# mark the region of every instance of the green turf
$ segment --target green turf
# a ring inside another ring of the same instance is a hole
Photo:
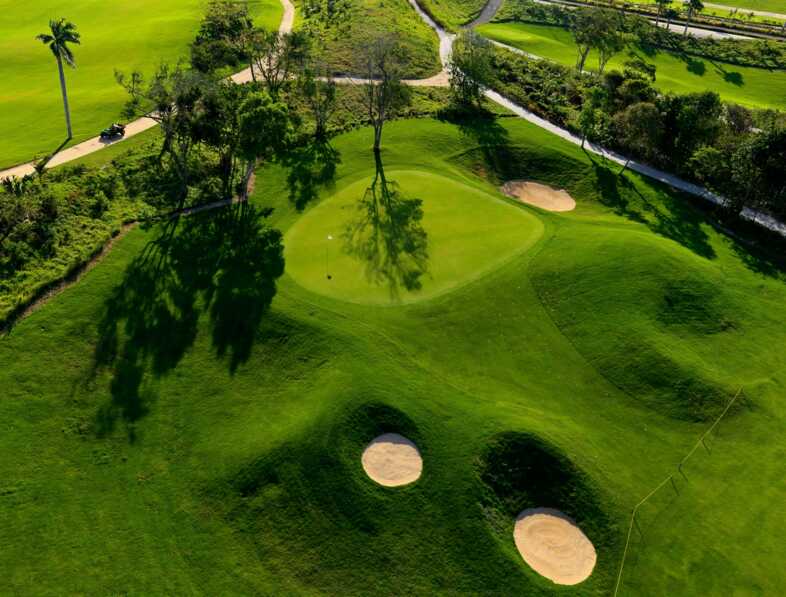
[[[200,0],[173,0],[162,3],[153,0],[67,3],[60,0],[45,0],[26,4],[11,0],[0,0],[0,78],[3,82],[0,93],[0,167],[21,163],[54,151],[65,139],[66,131],[56,63],[50,51],[34,37],[38,34],[47,32],[49,19],[64,17],[75,23],[82,37],[81,45],[73,47],[77,68],[66,71],[74,134],[74,143],[96,135],[109,123],[117,119],[127,96],[114,80],[114,69],[127,70],[140,69],[148,74],[162,61],[173,61],[188,55],[188,46],[196,32],[205,4]],[[255,0],[249,3],[257,23],[272,28],[276,28],[283,10],[278,0]]]
[[[310,290],[353,302],[383,304],[422,300],[450,290],[493,269],[533,244],[542,232],[542,226],[534,217],[488,194],[436,174],[413,171],[385,171],[388,185],[397,185],[396,195],[390,200],[367,191],[370,181],[363,179],[342,189],[340,193],[324,202],[291,228],[286,238],[288,271],[295,280]]]
[[[683,469],[685,474],[646,508],[624,579],[623,595],[665,595],[777,594],[786,581],[780,557],[786,528],[783,397],[786,282],[777,270],[719,233],[680,196],[589,159],[580,149],[520,120],[503,119],[501,125],[456,126],[427,119],[386,124],[383,153],[385,172],[406,190],[418,176],[466,186],[460,205],[486,211],[493,223],[499,205],[527,227],[536,219],[544,231],[535,244],[469,282],[426,300],[399,306],[360,305],[309,291],[285,272],[269,312],[258,308],[266,293],[250,209],[186,219],[173,231],[135,229],[82,281],[24,320],[0,344],[0,517],[0,562],[5,592],[28,594],[380,594],[609,595],[613,587],[630,508],[666,475],[707,426],[672,410],[686,397],[674,392],[659,403],[627,392],[633,382],[668,388],[684,371],[677,366],[637,380],[636,356],[629,347],[673,343],[672,362],[689,368],[723,346],[708,374],[713,383],[746,386],[746,403],[721,424],[719,435]],[[535,502],[571,512],[596,546],[599,561],[590,580],[562,590],[535,574],[518,556],[512,541],[513,512]],[[273,165],[258,172],[252,208],[274,207],[270,222],[284,231],[286,239],[375,172],[370,129],[360,129],[336,138],[337,174],[301,212],[290,204],[292,185],[310,177]],[[377,432],[401,431],[418,443],[425,460],[418,483],[393,491],[379,487],[365,477],[359,459],[363,447]],[[568,190],[579,203],[573,213],[555,215],[496,199],[496,184],[504,177],[528,178]],[[609,361],[632,368],[619,378],[603,365]],[[424,195],[424,221],[436,196]],[[605,342],[585,340],[592,328]],[[716,331],[722,317],[734,327]]]
[[[657,67],[655,87],[664,91],[687,93],[710,90],[718,92],[723,100],[758,108],[786,108],[786,72],[738,66],[689,56],[682,57],[660,50],[648,53],[641,49],[632,49],[611,58],[606,69],[621,68],[624,62],[636,55]],[[494,23],[479,27],[478,31],[489,38],[521,49],[532,54],[569,66],[575,66],[577,55],[572,33],[559,27],[524,23]],[[591,51],[585,67],[590,70],[597,70],[597,54]]]

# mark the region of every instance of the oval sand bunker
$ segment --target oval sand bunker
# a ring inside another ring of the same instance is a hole
[[[568,517],[557,510],[546,508],[535,508],[522,511],[515,522],[514,537],[516,546],[525,561],[537,572],[557,584],[566,585],[578,584],[590,576],[596,563],[596,553],[593,545],[577,525]]]
[[[415,444],[403,436],[393,433],[385,433],[371,441],[362,454],[362,464],[365,471],[370,478],[383,486],[392,487],[404,485],[414,482],[420,477],[422,470],[422,458]]]
[[[574,210],[576,206],[575,200],[564,190],[557,190],[545,185],[528,181],[513,180],[505,183],[501,188],[502,192],[525,203],[550,211],[561,212]]]

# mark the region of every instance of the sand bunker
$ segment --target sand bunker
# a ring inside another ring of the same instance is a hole
[[[591,575],[596,562],[596,553],[593,545],[577,525],[568,517],[559,511],[547,508],[535,508],[522,511],[515,522],[514,539],[518,550],[526,562],[537,572],[557,584],[566,585],[573,585],[583,581]]]
[[[561,212],[574,210],[576,206],[575,200],[564,190],[556,190],[548,186],[533,182],[526,181],[514,180],[505,183],[501,188],[502,192],[525,203],[550,211]]]
[[[386,433],[372,440],[362,454],[362,464],[365,471],[372,480],[384,486],[391,487],[405,485],[413,482],[420,477],[422,470],[422,458],[415,444],[401,435],[393,433]]]

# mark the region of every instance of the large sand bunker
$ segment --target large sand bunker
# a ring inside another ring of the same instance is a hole
[[[529,181],[513,180],[505,183],[501,188],[502,192],[525,203],[550,211],[561,212],[574,210],[576,206],[575,200],[564,190],[557,190],[545,185]]]
[[[546,508],[535,508],[522,511],[516,521],[514,529],[514,539],[518,550],[526,562],[537,572],[557,584],[566,585],[578,584],[590,576],[596,563],[596,553],[593,545],[577,525],[568,517],[557,510]]]
[[[372,440],[362,454],[362,464],[365,471],[372,480],[384,486],[391,487],[405,485],[413,482],[420,477],[423,465],[421,456],[415,444],[403,436],[393,433],[386,433]]]

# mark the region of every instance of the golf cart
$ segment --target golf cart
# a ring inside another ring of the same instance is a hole
[[[108,140],[117,137],[123,137],[125,134],[125,125],[114,123],[105,129],[100,133],[100,137],[103,141],[104,139]]]

